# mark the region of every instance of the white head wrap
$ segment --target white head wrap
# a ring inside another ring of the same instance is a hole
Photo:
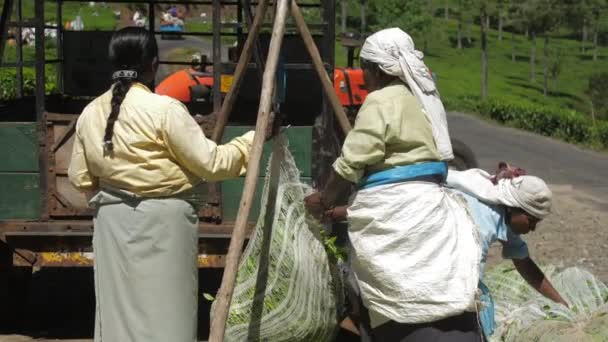
[[[552,192],[543,180],[535,176],[525,175],[509,179],[500,179],[495,186],[491,181],[491,175],[480,169],[472,169],[464,171],[448,170],[447,183],[448,186],[462,191],[487,203],[503,205],[522,209],[531,215],[539,219],[543,219],[550,214],[552,201]]]
[[[427,67],[423,61],[424,54],[415,49],[413,40],[408,34],[398,28],[391,28],[379,31],[367,38],[361,49],[360,57],[378,65],[380,69],[389,75],[396,76],[407,84],[419,101],[425,113],[431,124],[435,142],[442,160],[448,160],[453,159],[453,153],[449,135],[445,111],[434,81]]]
[[[551,211],[552,192],[543,180],[537,177],[528,175],[524,175],[511,179],[500,179],[497,185],[502,199],[503,204],[512,207],[517,207],[522,209],[538,219],[542,219],[549,215]]]

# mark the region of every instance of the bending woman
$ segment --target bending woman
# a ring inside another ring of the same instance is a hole
[[[217,145],[208,139],[181,103],[168,97],[154,94],[146,85],[154,80],[158,64],[158,49],[153,35],[141,28],[129,27],[115,32],[109,46],[109,56],[115,70],[111,89],[94,100],[85,108],[77,122],[72,158],[69,168],[69,178],[74,186],[93,195],[89,203],[95,210],[93,245],[95,256],[94,270],[96,302],[95,341],[192,342],[197,338],[198,275],[197,268],[198,240],[198,223],[197,208],[192,201],[196,193],[193,188],[202,181],[219,181],[244,174],[254,135],[252,131],[224,145]]]
[[[374,341],[479,341],[480,335],[475,312],[474,302],[478,279],[480,247],[475,238],[474,225],[461,204],[442,187],[447,171],[445,160],[452,157],[444,110],[431,77],[409,35],[399,29],[388,29],[376,33],[367,39],[361,50],[361,60],[366,85],[370,93],[358,114],[353,129],[346,137],[341,155],[333,165],[333,172],[324,191],[311,194],[305,201],[309,210],[317,218],[345,197],[352,184],[358,187],[348,210],[349,235],[353,248],[353,268],[364,306],[368,309]]]

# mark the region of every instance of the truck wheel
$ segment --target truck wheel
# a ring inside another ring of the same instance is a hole
[[[478,168],[478,163],[473,152],[466,144],[461,141],[456,139],[452,139],[451,142],[453,150],[454,159],[448,162],[448,167],[451,169],[460,170],[460,171],[472,168]]]

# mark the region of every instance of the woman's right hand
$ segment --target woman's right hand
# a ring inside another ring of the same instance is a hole
[[[329,209],[324,212],[323,219],[324,222],[333,223],[342,222],[346,220],[347,218],[347,206],[338,206],[331,209]]]
[[[317,219],[321,220],[326,209],[323,205],[322,200],[322,192],[314,192],[307,196],[304,200],[306,208],[311,215]]]

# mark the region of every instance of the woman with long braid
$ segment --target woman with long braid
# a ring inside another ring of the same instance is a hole
[[[109,56],[114,68],[112,88],[90,103],[84,110],[77,122],[72,158],[69,169],[69,178],[75,187],[92,195],[89,205],[95,209],[93,245],[95,256],[95,289],[96,299],[95,342],[128,342],[132,341],[159,342],[193,342],[197,337],[198,274],[197,269],[198,239],[198,220],[194,187],[202,181],[218,181],[242,175],[245,171],[254,135],[253,130],[221,146],[208,139],[182,104],[170,98],[152,93],[146,85],[153,81],[158,65],[158,49],[153,35],[141,28],[129,27],[115,32],[109,46]]]

